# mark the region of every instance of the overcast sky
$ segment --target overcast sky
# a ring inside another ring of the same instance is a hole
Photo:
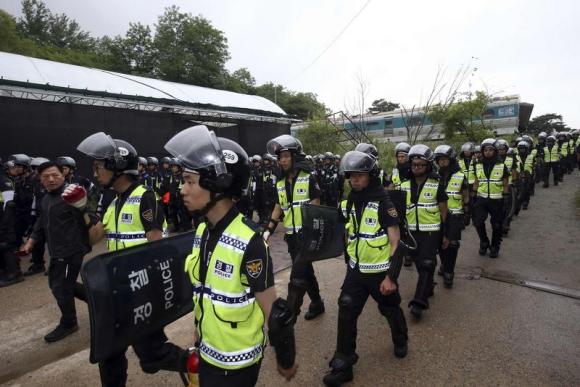
[[[490,93],[499,95],[520,94],[522,101],[535,104],[533,116],[552,112],[562,114],[566,123],[573,128],[580,128],[580,2],[572,0],[440,0],[436,1],[336,0],[254,0],[44,0],[53,13],[65,13],[78,21],[82,28],[96,36],[124,34],[130,21],[153,25],[164,8],[173,4],[195,15],[201,14],[226,34],[232,59],[226,65],[231,71],[246,66],[260,84],[271,81],[297,91],[310,91],[316,93],[321,101],[334,110],[351,109],[359,93],[357,78],[363,78],[367,86],[369,104],[374,99],[383,98],[410,106],[420,103],[421,97],[429,91],[438,68],[446,68],[448,80],[462,66],[476,67],[477,71],[467,79],[464,89],[487,89]],[[20,17],[20,0],[0,0],[0,8]],[[341,36],[340,33],[361,9],[360,13]]]

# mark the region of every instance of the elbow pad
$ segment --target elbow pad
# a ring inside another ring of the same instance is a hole
[[[280,367],[284,369],[290,368],[294,365],[296,353],[295,346],[294,327],[293,329],[294,317],[290,309],[286,300],[279,298],[273,304],[268,323],[269,329],[268,333],[270,342],[275,349],[277,361]]]

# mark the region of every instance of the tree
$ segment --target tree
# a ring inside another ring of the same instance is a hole
[[[305,154],[320,154],[328,151],[335,153],[344,152],[344,149],[341,148],[338,141],[340,134],[334,126],[328,121],[324,115],[318,115],[307,121],[305,126],[297,132],[297,138],[302,142]]]
[[[155,37],[153,41],[153,45],[157,53],[156,58],[156,75],[167,80],[188,83],[208,87],[223,87],[224,63],[230,58],[228,50],[227,40],[223,33],[212,26],[210,22],[201,16],[194,17],[190,14],[180,12],[178,7],[172,6],[165,9],[164,14],[158,18]]]
[[[412,145],[416,144],[419,139],[423,141],[429,141],[435,132],[435,125],[431,125],[426,128],[428,122],[434,106],[438,106],[441,109],[446,109],[454,103],[458,93],[459,89],[467,77],[468,73],[471,69],[467,66],[461,66],[450,81],[445,81],[445,71],[440,68],[438,69],[431,89],[424,103],[420,100],[418,106],[414,105],[409,109],[403,105],[401,116],[407,132],[407,141]]]
[[[386,99],[381,99],[383,98],[373,101],[371,106],[368,110],[368,113],[374,113],[387,112],[395,110],[400,108],[400,104],[385,100]]]
[[[228,73],[225,74],[225,83],[224,88],[227,90],[240,93],[249,94],[256,94],[256,81],[247,68],[241,68],[230,74]]]
[[[56,47],[76,49],[83,51],[91,50],[95,44],[95,40],[90,37],[89,33],[82,31],[78,23],[74,20],[69,19],[65,14],[53,15],[42,0],[22,0],[22,9],[23,17],[19,19],[17,27],[20,33],[25,36],[42,45],[52,45]]]
[[[289,115],[298,119],[307,120],[317,116],[323,115],[326,113],[326,109],[325,105],[318,101],[316,94],[307,92],[295,92],[287,90],[282,85],[275,85],[270,82],[256,87],[256,95],[266,98],[276,103]]]
[[[566,126],[561,115],[554,113],[550,113],[535,117],[530,121],[528,126],[527,131],[531,133],[536,134],[543,132],[550,134],[554,131],[563,131],[568,130]]]
[[[492,136],[492,127],[484,121],[484,112],[489,100],[488,95],[482,91],[477,91],[474,99],[472,93],[467,93],[462,100],[460,96],[453,104],[435,104],[431,109],[429,115],[433,125],[441,125],[447,142],[452,142],[456,139],[463,142],[468,141],[478,143],[485,138]]]

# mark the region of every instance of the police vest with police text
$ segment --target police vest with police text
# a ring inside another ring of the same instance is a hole
[[[192,252],[186,259],[185,268],[193,285],[194,312],[200,335],[199,354],[206,362],[223,369],[240,369],[256,363],[262,358],[265,344],[265,337],[263,329],[265,317],[250,288],[245,274],[240,271],[246,249],[255,232],[243,222],[243,215],[239,215],[226,227],[209,258],[205,283],[201,282],[200,271],[201,259],[200,246],[206,226],[204,222],[196,229]],[[260,267],[255,270],[267,270]],[[260,260],[256,265],[262,264]]]
[[[116,204],[119,198],[116,198],[111,202],[104,215],[102,221],[106,234],[108,251],[113,251],[142,244],[147,242],[146,234],[141,220],[140,211],[140,205],[143,194],[149,190],[140,184],[130,193],[119,212],[117,219],[115,219]],[[167,228],[164,221],[164,229]]]
[[[558,147],[557,145],[553,145],[550,150],[548,146],[544,147],[544,162],[548,163],[557,162],[559,161],[559,156]]]
[[[439,207],[437,201],[437,194],[439,183],[436,179],[429,177],[425,182],[419,196],[417,204],[413,203],[411,199],[411,181],[407,180],[401,184],[401,190],[406,191],[406,217],[409,230],[414,231],[436,231],[440,230],[441,219]]]
[[[347,252],[349,256],[349,266],[354,269],[358,263],[360,273],[376,273],[386,271],[390,265],[390,245],[387,233],[382,227],[379,222],[378,214],[379,202],[368,202],[362,213],[360,224],[357,222],[355,209],[351,208],[350,214],[347,214],[347,200],[341,201],[341,208],[343,215],[347,220],[346,229],[348,234],[347,247]]]
[[[301,170],[296,178],[291,198],[288,199],[285,185],[286,183],[286,179],[279,180],[276,184],[280,206],[284,213],[284,219],[283,221],[287,234],[297,233],[302,227],[301,205],[310,201],[309,184],[310,186],[310,174]]]
[[[448,196],[448,201],[447,201],[449,213],[454,215],[458,215],[463,214],[463,198],[461,190],[465,179],[465,175],[462,171],[458,171],[452,175],[448,183],[446,188],[446,192]]]
[[[484,169],[484,165],[481,163],[476,164],[476,177],[478,181],[477,196],[483,198],[500,199],[502,198],[503,190],[503,176],[505,168],[505,164],[501,162],[494,165],[489,178],[486,175]]]

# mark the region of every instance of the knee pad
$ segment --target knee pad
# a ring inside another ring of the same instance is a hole
[[[293,278],[290,281],[288,287],[290,291],[290,289],[301,290],[306,290],[308,285],[306,280],[303,279]]]
[[[417,261],[418,270],[421,271],[431,272],[435,270],[436,263],[434,259],[429,259],[423,258]]]
[[[338,305],[340,309],[351,310],[352,310],[354,306],[354,302],[353,297],[348,294],[344,293],[342,294],[341,294],[338,300]]]

